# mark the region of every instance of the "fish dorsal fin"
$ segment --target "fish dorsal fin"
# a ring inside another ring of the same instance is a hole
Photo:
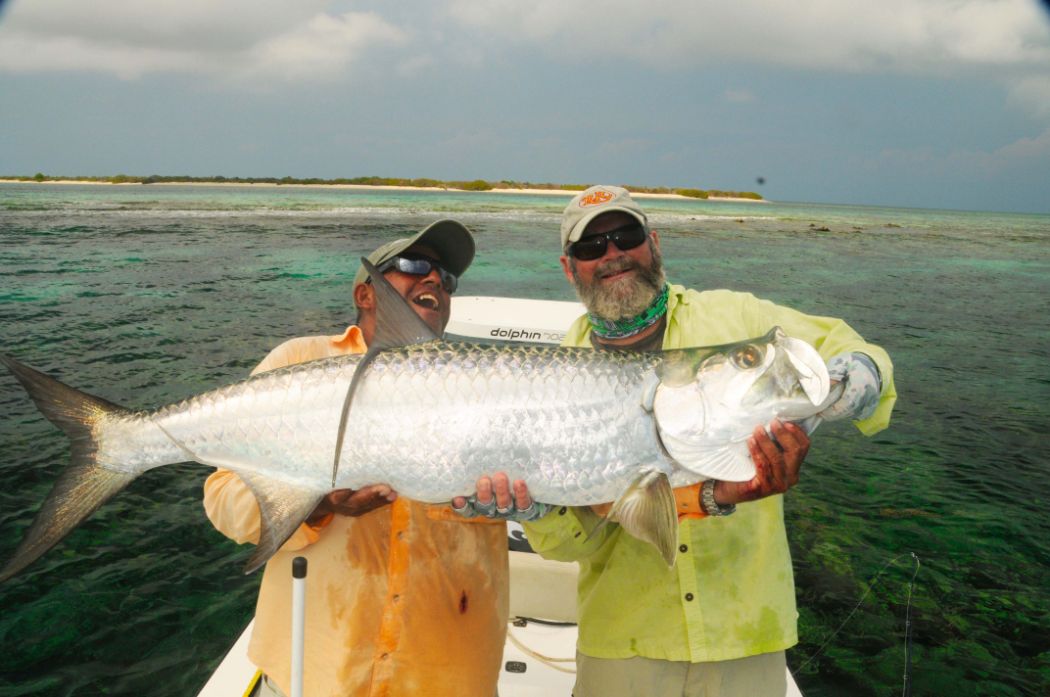
[[[246,564],[245,573],[251,573],[264,564],[283,545],[314,510],[327,492],[291,486],[286,482],[273,479],[255,473],[237,472],[238,476],[243,480],[255,496],[259,506],[261,524],[259,540],[255,551]]]
[[[411,307],[405,299],[366,258],[361,258],[361,263],[368,273],[375,293],[376,324],[372,340],[365,355],[356,366],[342,408],[335,446],[332,474],[332,487],[336,484],[345,432],[353,397],[370,364],[382,350],[428,342],[439,338]]]
[[[676,504],[672,488],[665,472],[649,471],[640,475],[616,501],[605,519],[592,531],[592,535],[610,521],[619,523],[624,530],[636,538],[653,545],[668,565],[673,566],[676,558],[678,525]]]
[[[367,259],[362,258],[361,263],[370,275],[375,294],[376,316],[376,326],[372,342],[369,347],[369,352],[422,343],[440,338],[411,307],[405,299]]]

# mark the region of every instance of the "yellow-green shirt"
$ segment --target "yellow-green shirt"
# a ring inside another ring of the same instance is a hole
[[[679,552],[674,567],[669,569],[652,546],[623,532],[619,525],[609,525],[589,540],[588,535],[600,519],[590,508],[560,508],[525,526],[531,546],[546,558],[580,562],[578,592],[579,626],[578,650],[585,655],[601,658],[643,657],[690,662],[721,661],[785,649],[797,643],[797,620],[792,569],[783,516],[783,497],[779,495],[740,505],[731,516],[679,519]],[[854,424],[868,436],[886,427],[896,398],[891,361],[883,349],[867,343],[841,319],[807,315],[746,294],[723,290],[699,292],[671,285],[663,347],[667,349],[724,344],[763,335],[779,324],[788,335],[810,342],[826,360],[839,353],[859,351],[872,358],[881,373],[883,392],[874,416]],[[590,329],[586,317],[580,317],[568,332],[564,345],[590,346]]]

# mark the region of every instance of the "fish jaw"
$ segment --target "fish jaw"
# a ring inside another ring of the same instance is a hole
[[[661,441],[669,454],[679,466],[702,477],[734,481],[747,481],[754,477],[755,469],[745,442],[757,426],[765,426],[775,418],[802,419],[817,413],[828,394],[830,383],[825,364],[815,349],[803,341],[788,337],[777,327],[764,337],[720,348],[698,362],[693,380],[683,384],[680,366],[673,381],[663,382],[657,387],[653,402],[653,411]]]
[[[753,411],[743,404],[754,384],[765,373],[757,371],[739,371],[726,355],[716,354],[704,360],[697,370],[694,380],[686,384],[662,383],[657,387],[653,402],[653,411],[662,444],[677,464],[703,478],[711,478],[729,481],[747,481],[753,477],[755,469],[744,444],[750,431],[744,433],[739,424],[753,419],[748,412]]]

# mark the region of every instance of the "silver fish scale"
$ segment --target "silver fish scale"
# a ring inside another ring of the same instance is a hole
[[[617,497],[638,473],[640,465],[660,461],[651,419],[641,406],[642,394],[655,360],[627,354],[600,354],[586,349],[506,348],[434,343],[386,352],[377,357],[354,398],[342,467],[377,463],[379,470],[367,465],[369,481],[406,482],[396,488],[408,497],[436,501],[472,491],[478,474],[501,470],[526,480],[535,498],[551,503],[601,501]]]
[[[387,483],[404,495],[422,501],[442,501],[473,491],[477,476],[501,470],[526,480],[536,499],[551,503],[595,503],[615,499],[638,474],[641,465],[656,465],[669,472],[671,464],[661,456],[651,416],[642,407],[642,395],[655,378],[652,369],[658,357],[567,348],[501,347],[435,342],[381,352],[368,367],[351,405],[336,487],[358,488],[371,483]],[[139,471],[188,459],[245,473],[253,472],[315,490],[329,490],[338,423],[345,396],[360,356],[343,356],[284,368],[153,411],[107,420],[99,459],[114,469]]]
[[[157,410],[107,421],[98,459],[107,463],[123,463],[138,471],[188,459],[241,472],[254,472],[292,483],[322,488],[320,471],[326,470],[330,486],[335,436],[342,402],[360,356],[348,356],[279,369]]]

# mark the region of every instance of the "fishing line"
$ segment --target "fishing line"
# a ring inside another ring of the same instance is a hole
[[[887,569],[905,556],[909,556],[914,560],[915,568],[909,583],[905,620],[905,661],[903,681],[904,687],[903,696],[908,697],[910,693],[910,670],[912,637],[911,636],[911,606],[914,583],[920,567],[920,560],[914,552],[909,552],[897,556],[886,563],[877,573],[869,584],[865,592],[836,630],[830,634],[814,653],[791,673],[795,676],[812,661],[819,656],[830,642],[839,634],[871,592],[881,576]]]
[[[903,697],[909,697],[911,693],[910,674],[912,639],[911,606],[912,593],[915,579],[919,571],[920,565],[919,559],[914,553],[910,553],[915,562],[915,568],[909,584],[908,599],[906,609],[905,636],[905,666],[903,680],[903,689],[902,693]]]

